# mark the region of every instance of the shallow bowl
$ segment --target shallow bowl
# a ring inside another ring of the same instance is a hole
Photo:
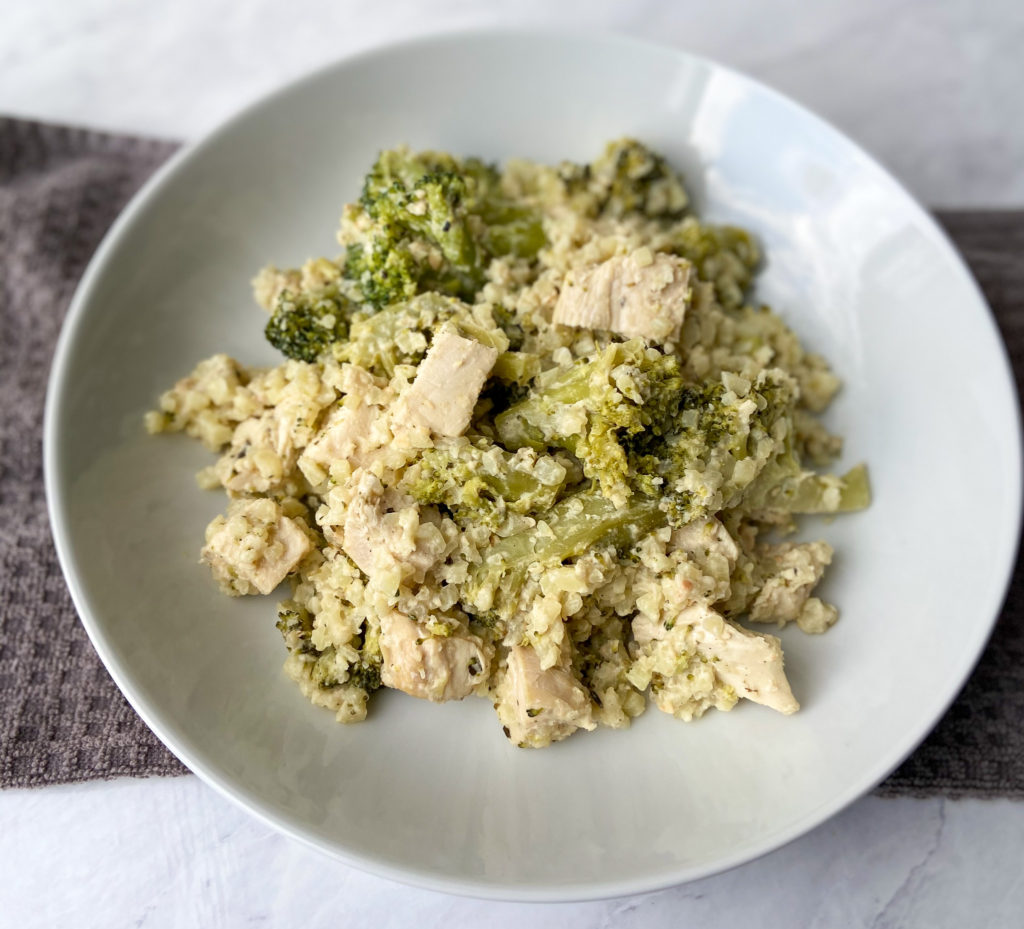
[[[359,867],[426,887],[502,898],[573,899],[640,892],[696,878],[749,860],[806,832],[868,790],[904,758],[939,718],[973,667],[1000,607],[1014,554],[1020,509],[1020,431],[1005,351],[979,290],[935,222],[876,162],[824,121],[747,77],[684,53],[620,38],[519,33],[450,35],[386,48],[337,63],[264,99],[170,161],[133,200],[100,247],[74,299],[54,362],[45,426],[47,487],[57,548],[79,613],[102,659],[134,707],[177,756],[215,788],[279,830]],[[335,222],[379,148],[402,142],[492,158],[590,159],[608,139],[627,134],[643,139],[684,171],[701,214],[753,229],[766,251],[757,297],[774,305],[812,348],[829,357],[846,383],[827,421],[846,437],[847,461],[869,461],[876,500],[866,513],[805,526],[838,550],[822,594],[840,605],[842,620],[824,637],[782,632],[790,677],[804,709],[789,719],[751,704],[686,725],[652,710],[627,730],[586,733],[543,752],[512,749],[483,699],[437,707],[393,692],[379,695],[365,724],[345,728],[307,703],[281,671],[283,652],[271,599],[225,599],[196,560],[204,526],[223,506],[222,495],[198,491],[193,474],[209,457],[192,441],[147,437],[141,419],[160,392],[209,354],[224,351],[250,364],[274,362],[248,289],[251,276],[268,260],[284,265],[334,251]]]

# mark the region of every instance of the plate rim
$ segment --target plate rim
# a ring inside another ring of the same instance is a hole
[[[730,870],[785,846],[820,825],[872,790],[921,744],[956,699],[987,645],[1006,599],[1018,555],[1022,520],[1022,428],[1020,403],[1009,355],[993,312],[967,264],[934,216],[877,158],[826,119],[755,77],[685,49],[608,30],[531,27],[509,28],[487,27],[439,30],[395,41],[384,41],[319,66],[252,99],[199,138],[186,143],[149,177],[113,222],[89,262],[69,304],[50,364],[43,421],[43,472],[48,514],[58,560],[81,624],[115,684],[153,733],[187,768],[224,797],[275,830],[361,871],[423,889],[483,899],[524,902],[575,902],[612,898],[661,890]],[[148,703],[127,667],[122,667],[97,617],[93,615],[79,578],[64,487],[59,480],[62,463],[59,423],[67,382],[68,361],[95,288],[112,253],[157,193],[189,162],[261,108],[283,96],[363,61],[387,57],[408,48],[442,45],[453,42],[506,41],[510,39],[602,44],[665,56],[729,75],[797,112],[865,160],[920,216],[922,223],[978,304],[988,332],[995,344],[999,372],[1010,397],[1016,443],[1012,446],[1010,463],[1016,476],[1007,524],[1010,539],[997,575],[1004,579],[993,586],[984,609],[979,609],[974,639],[962,650],[967,659],[924,729],[906,736],[872,768],[867,778],[763,841],[711,863],[660,871],[643,878],[582,881],[556,886],[497,883],[483,879],[468,879],[391,863],[382,855],[357,851],[309,833],[255,795],[207,765],[201,751],[193,753],[183,732]]]

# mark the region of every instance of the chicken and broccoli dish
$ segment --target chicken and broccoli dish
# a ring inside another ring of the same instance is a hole
[[[500,167],[439,152],[383,151],[365,178],[361,196],[342,211],[339,254],[292,269],[265,268],[254,280],[255,300],[266,310],[265,337],[285,357],[275,368],[251,368],[223,354],[212,356],[166,393],[146,419],[150,432],[187,432],[221,457],[198,475],[201,487],[224,489],[228,508],[207,527],[201,558],[227,595],[270,594],[286,581],[291,595],[278,606],[277,623],[287,649],[286,670],[309,699],[346,722],[363,721],[371,693],[384,686],[439,703],[477,695],[492,700],[505,733],[515,745],[542,747],[584,728],[627,726],[648,704],[686,721],[745,698],[788,715],[799,708],[787,680],[779,638],[740,624],[796,624],[806,633],[823,633],[838,611],[813,593],[833,555],[828,543],[789,541],[798,514],[833,514],[864,508],[870,496],[864,465],[837,476],[826,472],[842,445],[818,420],[840,385],[822,357],[807,352],[777,314],[746,299],[760,259],[755,241],[742,229],[702,223],[690,208],[684,182],[665,160],[635,140],[615,141],[592,163],[549,166],[514,160]]]

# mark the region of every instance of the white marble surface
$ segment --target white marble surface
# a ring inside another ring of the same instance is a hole
[[[1024,910],[1024,889],[1019,854],[1022,831],[1019,807],[1009,802],[899,801],[868,798],[798,841],[740,869],[663,892],[593,903],[534,905],[471,900],[402,887],[346,867],[272,833],[218,797],[193,777],[148,781],[126,781],[0,794],[0,875],[0,925],[38,929],[70,924],[80,927],[193,927],[286,926],[461,927],[582,929],[592,927],[640,927],[741,926],[745,929],[908,929],[1019,928]]]
[[[649,0],[520,0],[516,3],[226,0],[177,0],[172,4],[110,0],[0,0],[0,112],[179,138],[193,138],[274,85],[344,53],[426,30],[498,24],[610,28],[675,44],[743,69],[813,107],[878,155],[925,201],[937,205],[1023,205],[1024,199],[1024,114],[1018,93],[1024,81],[1024,5],[1018,0],[863,0],[856,2]],[[804,838],[741,869],[662,893],[615,901],[547,906],[484,903],[394,885],[333,862],[267,830],[192,777],[114,782],[0,793],[0,926],[226,926],[255,925],[432,926],[625,926],[742,925],[746,927],[1018,927],[1024,924],[1024,803],[866,798]]]

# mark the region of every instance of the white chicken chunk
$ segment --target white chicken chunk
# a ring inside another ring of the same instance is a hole
[[[412,576],[420,581],[436,560],[438,551],[420,536],[419,508],[393,491],[386,492],[380,480],[371,472],[359,472],[352,478],[356,482],[353,496],[346,509],[341,535],[341,548],[378,588],[394,591],[405,577]]]
[[[423,428],[439,436],[455,437],[461,435],[467,427],[481,390],[498,357],[498,351],[475,340],[465,338],[449,329],[442,329],[435,337],[418,370],[415,380],[402,394],[397,402],[393,418],[395,423]]]
[[[783,656],[780,640],[773,636],[746,630],[708,611],[694,627],[694,636],[698,652],[713,664],[716,675],[740,696],[788,715],[800,709],[783,670]]]
[[[298,461],[298,467],[312,486],[317,487],[326,479],[335,464],[346,463],[351,472],[360,468],[369,469],[377,463],[389,461],[389,451],[404,443],[396,442],[395,425],[392,421],[392,410],[396,397],[389,387],[359,366],[347,364],[341,367],[340,388],[345,397],[328,415],[322,427],[308,444]],[[404,463],[405,451],[400,451],[390,465],[396,467]]]
[[[294,462],[294,448],[287,436],[281,437],[276,427],[276,415],[272,410],[244,421],[238,425],[233,434],[231,447],[214,466],[216,477],[229,494],[238,495],[253,493],[265,493],[277,487],[284,481]]]
[[[681,551],[686,553],[689,561],[698,566],[703,577],[701,594],[713,602],[727,598],[731,590],[731,576],[740,555],[739,547],[723,524],[715,516],[705,520],[695,520],[673,531],[670,540],[670,551]]]
[[[629,673],[630,680],[640,688],[652,684],[652,697],[660,710],[688,720],[712,707],[728,711],[742,697],[789,715],[799,708],[784,672],[781,645],[776,637],[748,631],[728,621],[706,604],[698,603],[683,610],[667,624],[641,614],[633,622],[633,631],[640,653]]]
[[[219,516],[212,521],[206,530],[206,543],[201,553],[201,561],[208,564],[223,590],[230,595],[267,594],[272,592],[312,549],[310,539],[299,522],[285,515],[280,505],[268,497],[251,500],[237,501],[230,506],[226,516]]]
[[[640,337],[655,342],[674,341],[678,339],[690,298],[690,262],[672,255],[654,254],[643,247],[626,256],[616,256],[592,267],[567,273],[553,313],[553,322],[562,325],[611,331],[629,338]]]
[[[521,747],[543,747],[567,737],[580,728],[591,730],[595,728],[589,694],[568,669],[557,666],[542,670],[538,653],[530,646],[515,646],[509,652],[506,672],[498,688],[496,710],[510,741]]]
[[[477,637],[467,632],[461,632],[446,636],[433,635],[427,628],[399,612],[393,611],[384,615],[381,620],[380,646],[383,660],[380,677],[384,685],[423,699],[439,702],[462,699],[477,690],[488,678],[493,649]]]
[[[749,615],[752,622],[776,622],[781,624],[794,620],[804,632],[823,633],[835,622],[837,615],[835,607],[809,595],[823,576],[826,567],[831,563],[833,550],[826,542],[784,543],[762,547],[759,567],[767,576],[750,607]]]
[[[738,546],[721,522],[715,517],[694,520],[673,531],[671,537],[671,549],[686,551],[692,558],[701,559],[714,555],[720,555],[732,568],[740,556]]]
[[[355,467],[364,467],[369,463],[373,452],[380,447],[374,437],[376,421],[379,417],[379,409],[366,404],[352,404],[339,407],[333,412],[322,430],[304,451],[297,464],[304,475],[315,487],[328,475],[332,463],[346,459]]]
[[[272,492],[293,477],[299,453],[314,437],[319,418],[323,410],[334,398],[334,391],[321,382],[313,367],[291,362],[287,366],[291,379],[267,399],[267,408],[262,414],[241,422],[232,435],[231,446],[214,467],[215,475],[231,496]]]

